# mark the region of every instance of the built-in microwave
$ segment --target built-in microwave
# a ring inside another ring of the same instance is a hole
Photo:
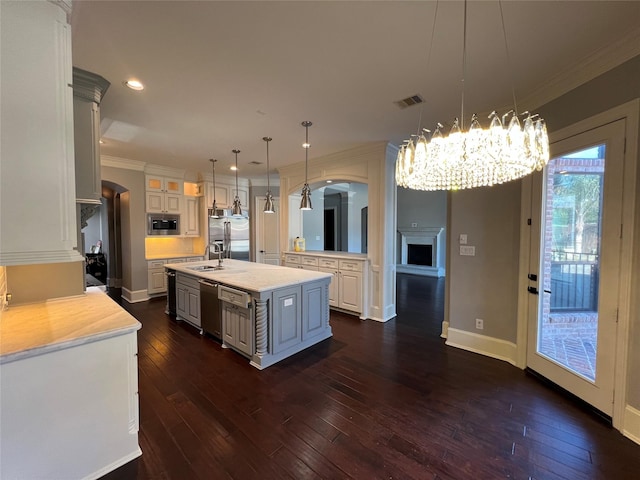
[[[180,235],[180,215],[174,214],[161,214],[149,213],[147,216],[147,235]]]

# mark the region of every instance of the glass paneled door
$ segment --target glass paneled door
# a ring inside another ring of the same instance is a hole
[[[530,298],[527,364],[532,369],[583,399],[608,415],[613,415],[613,395],[615,348],[619,286],[624,126],[624,121],[618,121],[556,143],[551,146],[552,157],[534,191],[539,196],[534,208],[532,227],[532,244],[539,253],[531,262],[530,272],[540,272],[530,277]]]

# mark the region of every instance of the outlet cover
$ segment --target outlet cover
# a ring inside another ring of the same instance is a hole
[[[467,234],[460,234],[459,239],[459,244],[464,245],[466,245],[468,240]]]
[[[417,222],[413,222],[411,225],[412,228],[414,228],[418,227],[418,223]]]
[[[462,245],[459,247],[460,251],[460,255],[465,256],[475,256],[475,246]]]
[[[476,325],[476,329],[481,330],[483,330],[483,319],[479,319],[477,318],[475,319]]]

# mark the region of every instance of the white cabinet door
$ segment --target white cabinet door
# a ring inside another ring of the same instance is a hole
[[[317,267],[319,271],[332,274],[332,276],[328,291],[328,298],[330,306],[338,307],[338,292],[339,280],[338,271],[334,268]]]
[[[200,294],[199,289],[196,289],[189,287],[187,291],[186,317],[190,322],[199,327],[201,326],[200,307]]]
[[[178,317],[187,318],[188,291],[188,287],[186,285],[177,283],[176,286],[176,312]]]
[[[164,196],[164,212],[168,213],[177,214],[181,214],[181,207],[182,195],[166,193]]]
[[[146,211],[154,213],[164,213],[164,194],[159,192],[151,191],[146,191]]]
[[[216,183],[215,194],[215,198],[218,208],[226,208],[230,207],[233,201],[233,196],[231,193],[230,186],[218,183]],[[206,190],[206,207],[207,209],[211,208],[214,200],[213,185],[212,183],[207,183]]]
[[[148,269],[148,294],[152,294],[163,293],[167,291],[167,282],[165,273],[164,268],[157,268],[153,269]]]
[[[236,305],[223,301],[221,304],[223,331],[223,342],[227,345],[249,356],[253,355],[253,332],[250,309]]]
[[[150,191],[165,193],[177,194],[182,195],[183,193],[183,182],[181,179],[152,175],[146,175],[145,178],[146,183],[145,190]]]
[[[339,274],[339,308],[341,308],[358,312],[362,312],[362,272],[357,272],[343,271],[341,270]]]
[[[191,236],[199,236],[200,234],[199,207],[199,197],[195,197],[185,196],[185,213],[182,217],[184,228],[184,234]]]
[[[166,213],[179,214],[181,213],[182,195],[164,193],[153,191],[146,191],[146,211],[152,213]]]

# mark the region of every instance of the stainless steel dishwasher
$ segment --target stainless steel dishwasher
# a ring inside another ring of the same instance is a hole
[[[201,327],[203,331],[221,340],[222,338],[222,330],[220,304],[218,297],[218,284],[207,280],[199,280],[200,287],[201,323]]]

